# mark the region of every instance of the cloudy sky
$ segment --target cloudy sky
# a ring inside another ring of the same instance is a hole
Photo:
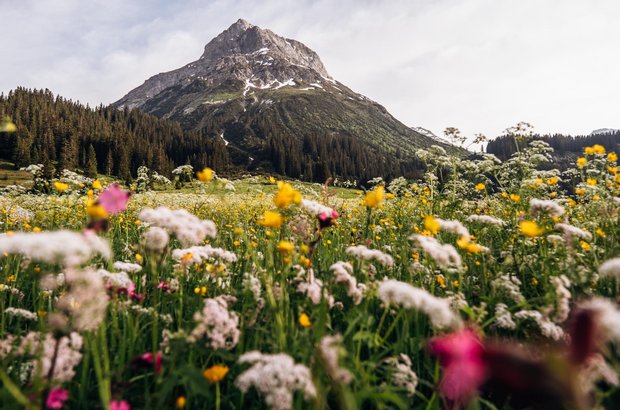
[[[18,86],[47,88],[62,96],[93,105],[112,103],[154,74],[174,69],[198,58],[205,44],[239,18],[302,42],[317,52],[333,77],[380,103],[406,125],[425,127],[440,135],[445,127],[456,126],[467,136],[480,132],[492,137],[520,121],[532,122],[536,131],[583,134],[602,127],[620,128],[620,1],[614,0],[366,0],[298,1],[275,0],[255,1],[199,0],[0,0],[1,37],[0,91],[5,92]]]

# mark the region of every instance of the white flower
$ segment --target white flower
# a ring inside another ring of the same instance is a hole
[[[52,263],[62,263],[68,266],[76,266],[89,260],[98,254],[107,259],[111,258],[111,250],[107,242],[93,233],[80,233],[64,230],[50,232],[32,233],[16,233],[12,235],[0,236],[0,254],[20,254],[31,259]]]
[[[564,214],[565,210],[562,206],[555,202],[550,200],[542,200],[534,198],[530,200],[530,210],[533,215],[544,212],[545,213],[552,217],[558,217]]]
[[[555,229],[563,231],[565,236],[565,242],[569,242],[572,237],[575,237],[586,240],[592,240],[592,234],[575,226],[569,224],[563,223],[559,223],[555,225]]]
[[[561,327],[552,322],[548,317],[544,316],[541,312],[534,310],[522,310],[516,313],[515,313],[514,317],[518,319],[530,319],[534,321],[538,326],[541,332],[544,336],[552,339],[557,341],[561,340],[564,336],[564,332]]]
[[[469,239],[471,235],[468,230],[460,221],[454,220],[444,220],[440,218],[434,218],[440,225],[440,229],[447,232],[452,233],[460,237],[464,238]]]
[[[26,320],[35,321],[37,320],[37,315],[29,310],[18,308],[12,307],[10,307],[5,309],[5,313],[10,316],[15,317],[21,318]]]
[[[315,201],[304,199],[301,202],[301,207],[311,214],[317,216],[324,214],[331,217],[334,211],[333,209],[323,205]]]
[[[235,297],[225,295],[214,298],[205,299],[203,309],[194,314],[194,320],[198,323],[188,338],[189,342],[194,342],[206,335],[209,339],[211,348],[216,349],[224,349],[229,350],[235,347],[238,343],[240,334],[239,328],[239,316],[234,312],[228,311],[228,304],[237,301]]]
[[[119,261],[115,261],[117,262],[114,262],[113,267],[117,270],[129,273],[136,273],[141,271],[142,270],[142,266],[138,264],[126,262]]]
[[[145,209],[139,214],[138,218],[143,221],[157,227],[164,228],[169,232],[175,235],[176,237],[184,246],[197,244],[203,241],[207,236],[213,238],[217,237],[217,230],[213,221],[207,220],[201,220],[194,215],[183,209],[171,210],[165,207],[161,207],[154,209]]]
[[[461,268],[462,259],[454,246],[447,244],[442,244],[433,237],[417,234],[408,238],[417,242],[417,243],[440,267],[446,269],[452,267]]]
[[[603,329],[601,336],[617,342],[620,341],[620,311],[615,303],[607,299],[596,297],[579,304],[579,308],[593,311],[597,316],[598,325]]]
[[[505,221],[488,215],[478,215],[475,214],[468,216],[466,220],[469,222],[473,222],[495,226],[501,226],[505,225]]]
[[[434,327],[441,328],[459,327],[461,322],[460,319],[451,308],[449,300],[436,297],[427,292],[426,290],[414,287],[406,283],[394,280],[384,280],[379,285],[378,292],[378,296],[384,304],[401,306],[406,309],[414,309],[422,311],[428,315]]]
[[[564,322],[568,317],[570,312],[570,300],[572,296],[568,288],[572,285],[569,280],[565,275],[559,275],[561,276],[553,277],[550,279],[555,288],[555,291],[557,299],[557,304],[554,319],[555,322],[558,323]]]
[[[200,264],[204,261],[208,261],[217,258],[227,262],[233,262],[237,261],[237,256],[233,253],[220,248],[215,248],[208,245],[203,246],[195,246],[183,249],[177,249],[173,250],[172,255],[173,258],[179,261],[183,261],[186,263],[195,263]]]
[[[248,363],[252,366],[239,375],[235,381],[235,385],[245,394],[252,386],[264,397],[266,403],[274,410],[288,410],[292,408],[294,391],[299,390],[304,393],[304,397],[308,400],[316,397],[316,389],[312,381],[310,370],[304,365],[296,364],[290,356],[284,353],[276,354],[266,354],[256,351],[245,352],[237,362],[241,364]]]
[[[54,384],[61,384],[69,381],[75,376],[75,369],[80,362],[82,357],[80,350],[82,347],[82,338],[78,333],[73,332],[68,336],[64,336],[59,339],[55,339],[51,334],[43,334],[36,332],[31,332],[24,336],[15,352],[16,356],[34,356],[32,363],[33,374],[30,377],[36,376],[46,378],[51,368],[55,356],[54,367],[52,378]],[[55,352],[57,342],[59,346],[55,355]]]
[[[106,285],[118,289],[133,289],[135,288],[134,284],[126,272],[110,272],[104,269],[99,269],[97,272],[101,277]]]
[[[620,277],[620,257],[616,257],[608,260],[601,264],[598,270],[599,274],[603,277]]]
[[[325,365],[326,370],[332,380],[337,383],[346,384],[350,383],[352,379],[352,374],[347,369],[340,367],[338,361],[341,349],[340,343],[343,337],[339,334],[334,336],[327,335],[322,338],[319,344],[319,353]]]
[[[362,245],[356,246],[351,246],[346,249],[346,254],[354,256],[363,260],[374,260],[389,268],[393,266],[393,258],[389,255],[378,250],[372,250]]]
[[[170,238],[168,232],[164,229],[156,226],[152,226],[146,231],[144,235],[145,245],[146,249],[153,252],[160,253],[164,251],[168,245]]]
[[[404,388],[407,393],[407,396],[411,397],[415,395],[416,390],[418,383],[418,378],[416,374],[412,369],[412,362],[409,356],[401,354],[398,356],[392,357],[385,359],[385,363],[391,367],[391,383],[398,387]]]
[[[521,282],[517,277],[507,274],[505,274],[491,281],[491,286],[494,290],[503,291],[511,298],[514,302],[519,303],[523,302],[525,299],[520,290]]]
[[[68,269],[65,273],[65,280],[69,290],[60,297],[56,304],[57,308],[66,313],[72,320],[73,328],[79,331],[86,330],[93,330],[97,328],[105,318],[109,299],[101,275],[94,271],[89,269],[84,271],[73,269]]]
[[[338,284],[342,284],[346,286],[347,290],[347,295],[352,298],[355,305],[360,305],[366,290],[366,285],[362,284],[358,284],[356,279],[353,275],[353,267],[347,262],[338,261],[330,266],[330,270],[335,274],[334,282]]]
[[[511,330],[516,328],[516,324],[507,308],[507,305],[502,303],[498,303],[495,308],[495,324],[498,328],[507,329]]]

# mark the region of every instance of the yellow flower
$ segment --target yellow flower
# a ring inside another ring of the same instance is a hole
[[[617,154],[614,152],[610,152],[607,156],[607,160],[611,162],[616,162],[618,158]]]
[[[102,185],[100,181],[97,178],[92,184],[92,188],[95,189],[100,190],[102,189]]]
[[[605,154],[606,151],[604,147],[603,146],[599,144],[595,144],[592,148],[595,154],[601,154],[599,155]]]
[[[438,275],[436,278],[436,279],[438,283],[441,288],[445,288],[446,286],[445,280],[443,275]]]
[[[547,179],[546,183],[549,185],[556,185],[558,183],[559,179],[559,178],[554,176],[548,179]]]
[[[510,194],[510,200],[514,202],[519,202],[521,198],[520,195],[516,194]]]
[[[597,185],[597,181],[596,179],[588,178],[586,182],[587,182],[587,184],[591,186],[595,186]]]
[[[501,195],[502,198],[507,198],[508,196],[509,195],[505,192],[502,192]]]
[[[228,367],[224,365],[217,364],[203,371],[203,377],[211,383],[218,383],[226,376],[229,371]]]
[[[542,235],[543,229],[534,221],[529,221],[525,220],[519,223],[519,228],[520,232],[525,236],[532,238],[537,237]]]
[[[424,222],[424,226],[426,230],[430,231],[432,235],[435,235],[440,229],[440,223],[431,215],[429,215],[425,217]]]
[[[613,174],[617,174],[618,170],[618,167],[611,167],[611,166],[607,168],[609,173]]]
[[[479,253],[482,249],[482,247],[474,242],[469,238],[465,237],[460,237],[457,241],[457,245],[462,249],[468,252],[469,253]]]
[[[586,158],[582,157],[581,157],[577,159],[576,163],[579,169],[583,168],[586,164],[587,162]]]
[[[269,181],[271,184],[275,184],[276,180],[273,176],[269,176]]]
[[[68,184],[57,181],[53,183],[55,188],[58,192],[63,192],[67,190],[69,187],[69,185]]]
[[[595,231],[596,234],[601,237],[605,237],[606,235],[604,231],[600,228],[597,228]]]
[[[284,219],[280,213],[273,211],[266,211],[263,216],[258,222],[259,225],[266,227],[273,228],[277,228],[281,226],[284,220]]]
[[[183,409],[185,406],[187,401],[185,396],[179,396],[176,400],[176,407],[179,409]]]
[[[138,252],[135,256],[135,259],[137,263],[141,264],[143,261],[143,257]]]
[[[280,241],[277,246],[277,249],[281,254],[286,255],[290,255],[294,250],[294,244],[288,241]]]
[[[279,208],[287,208],[291,203],[300,204],[302,199],[300,192],[296,190],[288,183],[282,181],[278,181],[278,191],[274,197],[274,201],[275,205]]]
[[[594,153],[594,148],[592,147],[585,147],[584,149],[584,153],[587,155],[593,155]]]
[[[584,195],[586,192],[586,190],[582,188],[576,188],[575,190],[575,194],[578,195]]]
[[[202,182],[209,182],[213,179],[214,175],[214,171],[210,168],[206,167],[201,171],[197,171],[197,178]]]
[[[588,243],[582,240],[580,243],[581,248],[585,251],[589,251],[591,249],[591,245]]]
[[[485,189],[485,185],[483,183],[479,183],[475,185],[475,190],[479,191],[483,191]]]
[[[108,217],[108,213],[106,209],[102,206],[95,200],[91,199],[89,199],[87,203],[87,214],[93,219],[104,219]]]
[[[394,199],[395,197],[396,196],[392,193],[387,193],[386,196],[387,199]]]
[[[371,208],[375,208],[384,200],[385,190],[383,186],[378,186],[372,191],[367,193],[364,197],[363,203],[366,207]]]
[[[304,313],[301,313],[298,319],[299,323],[302,327],[307,328],[311,326],[312,324],[308,315]]]

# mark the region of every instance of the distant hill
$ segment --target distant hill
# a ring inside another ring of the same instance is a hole
[[[207,44],[201,58],[178,69],[153,76],[114,104],[120,108],[136,108],[159,117],[179,122],[184,129],[198,131],[207,136],[218,138],[227,146],[234,164],[247,169],[278,173],[307,180],[323,181],[328,175],[366,180],[378,176],[415,176],[420,167],[413,155],[416,149],[434,144],[443,146],[452,153],[462,154],[466,152],[408,127],[392,116],[384,107],[347,87],[330,76],[316,53],[298,41],[282,37],[240,19]]]

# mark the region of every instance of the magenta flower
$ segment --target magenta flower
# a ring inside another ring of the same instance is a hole
[[[431,352],[438,357],[443,369],[443,375],[439,388],[443,395],[449,400],[460,401],[467,399],[474,393],[483,382],[486,376],[486,366],[483,359],[484,349],[481,341],[474,331],[466,328],[445,336],[434,338],[430,343]]]
[[[127,207],[127,206],[131,193],[127,191],[122,190],[118,184],[113,184],[104,191],[99,195],[98,200],[99,204],[110,214],[115,214],[124,211]]]
[[[69,399],[69,394],[67,390],[60,388],[56,388],[51,390],[48,394],[46,401],[46,407],[49,409],[61,409],[65,401]]]
[[[109,410],[131,410],[131,409],[130,405],[124,400],[120,400],[122,401],[111,401],[109,406]]]
[[[156,353],[155,358],[155,371],[158,375],[161,371],[162,365],[162,357],[161,353]],[[144,353],[141,357],[142,360],[151,366],[153,365],[153,354],[150,352],[146,352],[148,353]]]

